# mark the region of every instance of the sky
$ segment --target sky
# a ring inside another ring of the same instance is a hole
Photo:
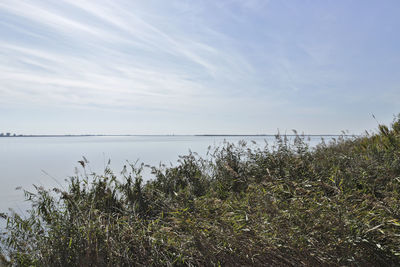
[[[390,123],[400,111],[400,1],[338,0],[327,1],[273,0],[148,0],[144,1],[126,0],[0,0],[0,132],[11,132],[21,134],[259,134],[292,133],[292,129],[309,134],[339,134],[343,131],[356,134],[375,129],[378,123]]]

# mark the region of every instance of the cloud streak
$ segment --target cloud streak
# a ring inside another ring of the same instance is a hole
[[[32,0],[0,1],[0,104],[4,107],[26,106],[25,108],[61,106],[72,111],[81,108],[96,110],[113,110],[124,111],[141,110],[150,113],[158,109],[178,117],[184,114],[205,114],[197,121],[204,126],[212,116],[216,121],[230,119],[229,125],[235,125],[233,113],[258,118],[254,125],[264,123],[264,117],[278,124],[282,121],[275,117],[277,110],[286,116],[306,110],[318,117],[320,112],[336,106],[331,99],[341,99],[342,106],[357,99],[359,105],[376,91],[377,80],[389,88],[397,88],[396,79],[386,80],[387,74],[373,64],[385,64],[379,53],[385,53],[368,46],[364,47],[368,40],[376,41],[375,35],[369,33],[380,29],[361,29],[346,12],[352,3],[334,6],[318,4],[311,6],[275,1],[238,1],[234,0],[185,2],[181,1],[133,1],[117,0],[82,1],[64,0],[54,1]],[[372,5],[370,10],[361,7],[359,21],[365,20],[373,10]],[[390,36],[379,32],[383,43],[399,43]],[[391,55],[398,55],[394,45],[386,51]],[[382,19],[385,29],[396,26]],[[385,70],[396,70],[394,61]],[[382,95],[398,95],[394,89]],[[361,47],[356,50],[347,48]]]
[[[3,103],[9,101],[6,97],[18,96],[20,101],[29,103],[33,92],[41,96],[42,101],[56,101],[60,104],[75,102],[81,104],[94,103],[119,107],[136,105],[143,106],[161,105],[168,109],[177,105],[179,101],[189,101],[194,95],[211,94],[220,88],[210,88],[203,80],[208,78],[217,80],[225,72],[231,77],[244,76],[243,70],[236,67],[237,63],[246,65],[241,58],[237,60],[219,49],[201,41],[186,38],[183,34],[175,31],[167,33],[159,29],[154,25],[110,2],[98,3],[86,1],[60,1],[57,6],[44,6],[41,2],[21,1],[10,3],[6,2],[0,3],[0,10],[4,13],[13,15],[34,25],[36,27],[26,24],[27,29],[18,32],[19,40],[15,41],[2,40],[0,44],[2,61],[8,63],[1,66],[2,92],[8,91],[5,87],[19,90],[18,94],[3,94]],[[53,36],[61,45],[55,47],[50,44],[42,43],[31,45],[23,40],[27,31],[36,36],[40,36],[47,41]],[[71,8],[82,11],[78,17],[62,10],[71,12]],[[96,17],[98,20],[91,24],[89,17]],[[75,97],[68,99],[67,94]],[[23,89],[29,84],[29,90]],[[37,26],[41,31],[34,31]],[[92,25],[96,23],[105,27]],[[24,90],[27,92],[24,98]]]

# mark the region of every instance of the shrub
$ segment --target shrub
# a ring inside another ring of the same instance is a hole
[[[176,167],[152,167],[153,178],[144,184],[142,176],[144,165],[130,164],[117,176],[108,167],[102,175],[86,173],[87,160],[80,161],[84,172],[69,180],[68,190],[54,189],[49,191],[37,186],[35,193],[25,191],[25,198],[33,204],[28,216],[24,217],[14,212],[1,215],[6,221],[6,227],[1,239],[2,255],[0,259],[5,264],[27,266],[115,266],[136,265],[140,266],[179,265],[235,266],[244,265],[353,265],[357,266],[370,265],[400,266],[400,120],[396,119],[390,127],[379,125],[379,133],[350,138],[339,138],[327,144],[323,142],[314,148],[310,148],[304,136],[297,135],[291,142],[286,136],[277,136],[274,146],[252,147],[241,141],[238,145],[227,143],[210,151],[210,158],[204,159],[193,153],[181,157]]]

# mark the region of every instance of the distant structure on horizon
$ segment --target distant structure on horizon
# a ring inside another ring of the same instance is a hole
[[[13,137],[17,136],[14,132],[14,134],[8,132],[6,133],[0,133],[0,137]]]

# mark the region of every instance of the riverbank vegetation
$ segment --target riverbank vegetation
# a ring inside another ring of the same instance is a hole
[[[315,148],[310,148],[305,137],[299,135],[289,140],[286,136],[277,136],[275,144],[263,146],[242,143],[235,145],[227,143],[210,151],[208,157],[202,158],[193,152],[181,157],[177,165],[152,167],[153,179],[144,184],[142,175],[144,166],[139,164],[128,165],[121,173],[115,174],[107,167],[102,175],[88,172],[86,159],[80,161],[82,172],[68,181],[67,188],[45,189],[38,186],[36,192],[25,192],[25,198],[33,204],[27,217],[13,212],[1,215],[7,225],[1,236],[1,252],[4,264],[23,266],[130,266],[197,265],[216,266],[268,265],[287,266],[318,265],[347,266],[400,266],[400,120],[396,119],[390,126],[379,125],[378,132],[352,138],[339,138],[328,143],[322,142]]]

